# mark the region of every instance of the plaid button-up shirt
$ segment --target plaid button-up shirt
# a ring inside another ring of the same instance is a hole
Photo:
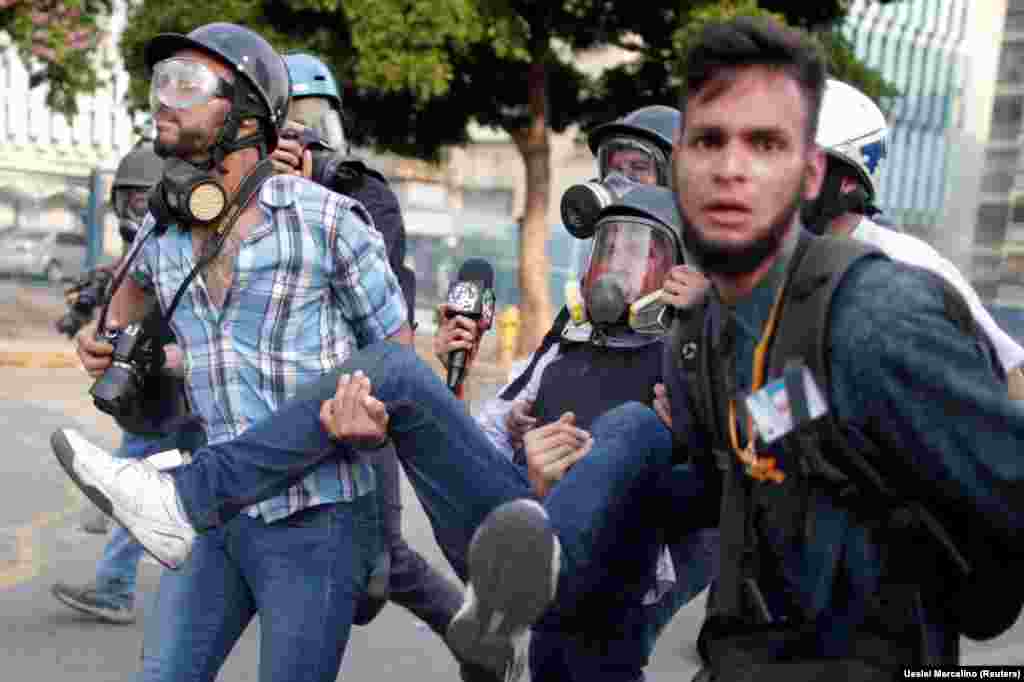
[[[395,334],[406,319],[405,303],[396,278],[388,264],[383,240],[360,203],[293,176],[275,176],[263,184],[257,197],[265,218],[242,241],[236,262],[234,280],[220,309],[212,303],[201,275],[193,280],[170,322],[184,356],[186,384],[191,407],[203,418],[210,443],[233,439],[253,423],[274,413],[299,387],[340,366],[355,349]],[[331,458],[288,491],[247,510],[269,523],[311,506],[349,500],[374,489],[373,469],[361,458]],[[135,243],[140,250],[131,267],[131,274],[142,287],[154,291],[164,311],[195,264],[191,234],[172,225],[163,235],[143,239],[154,224],[149,215]]]

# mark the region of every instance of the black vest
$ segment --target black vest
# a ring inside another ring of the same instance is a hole
[[[533,411],[539,426],[554,422],[566,411],[575,413],[577,427],[588,429],[596,418],[619,405],[632,401],[650,404],[653,399],[653,385],[661,381],[663,345],[660,340],[638,348],[625,349],[603,347],[588,343],[562,343],[560,356],[549,364],[542,375]]]

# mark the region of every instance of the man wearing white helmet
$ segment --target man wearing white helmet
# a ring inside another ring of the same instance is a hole
[[[818,198],[804,208],[803,216],[806,226],[814,232],[850,237],[874,245],[893,258],[935,272],[956,288],[966,301],[977,323],[989,337],[1008,376],[1011,397],[1024,398],[1024,349],[1002,330],[984,307],[978,295],[957,267],[927,243],[913,236],[884,227],[871,219],[879,212],[875,204],[878,178],[887,153],[888,127],[884,115],[871,99],[857,89],[841,81],[829,78],[825,89],[816,141],[825,150],[828,164],[825,180]]]

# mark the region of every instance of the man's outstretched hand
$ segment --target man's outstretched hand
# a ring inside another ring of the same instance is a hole
[[[385,404],[371,395],[371,380],[360,371],[356,371],[353,375],[341,374],[335,396],[322,404],[320,415],[321,423],[332,439],[345,442],[358,449],[374,449],[380,447],[387,439],[387,429],[389,418]]]

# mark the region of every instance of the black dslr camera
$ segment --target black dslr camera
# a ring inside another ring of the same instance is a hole
[[[105,270],[96,269],[86,273],[72,283],[70,287],[65,291],[65,298],[69,308],[68,312],[55,323],[56,331],[71,338],[86,324],[92,319],[95,308],[104,302],[107,287],[112,277],[111,273]]]
[[[133,324],[123,329],[109,329],[101,333],[99,338],[108,342],[114,347],[110,366],[89,390],[98,409],[117,418],[130,418],[138,415],[145,401],[144,388],[145,380],[164,364],[165,360],[162,345],[153,338],[142,324]]]

